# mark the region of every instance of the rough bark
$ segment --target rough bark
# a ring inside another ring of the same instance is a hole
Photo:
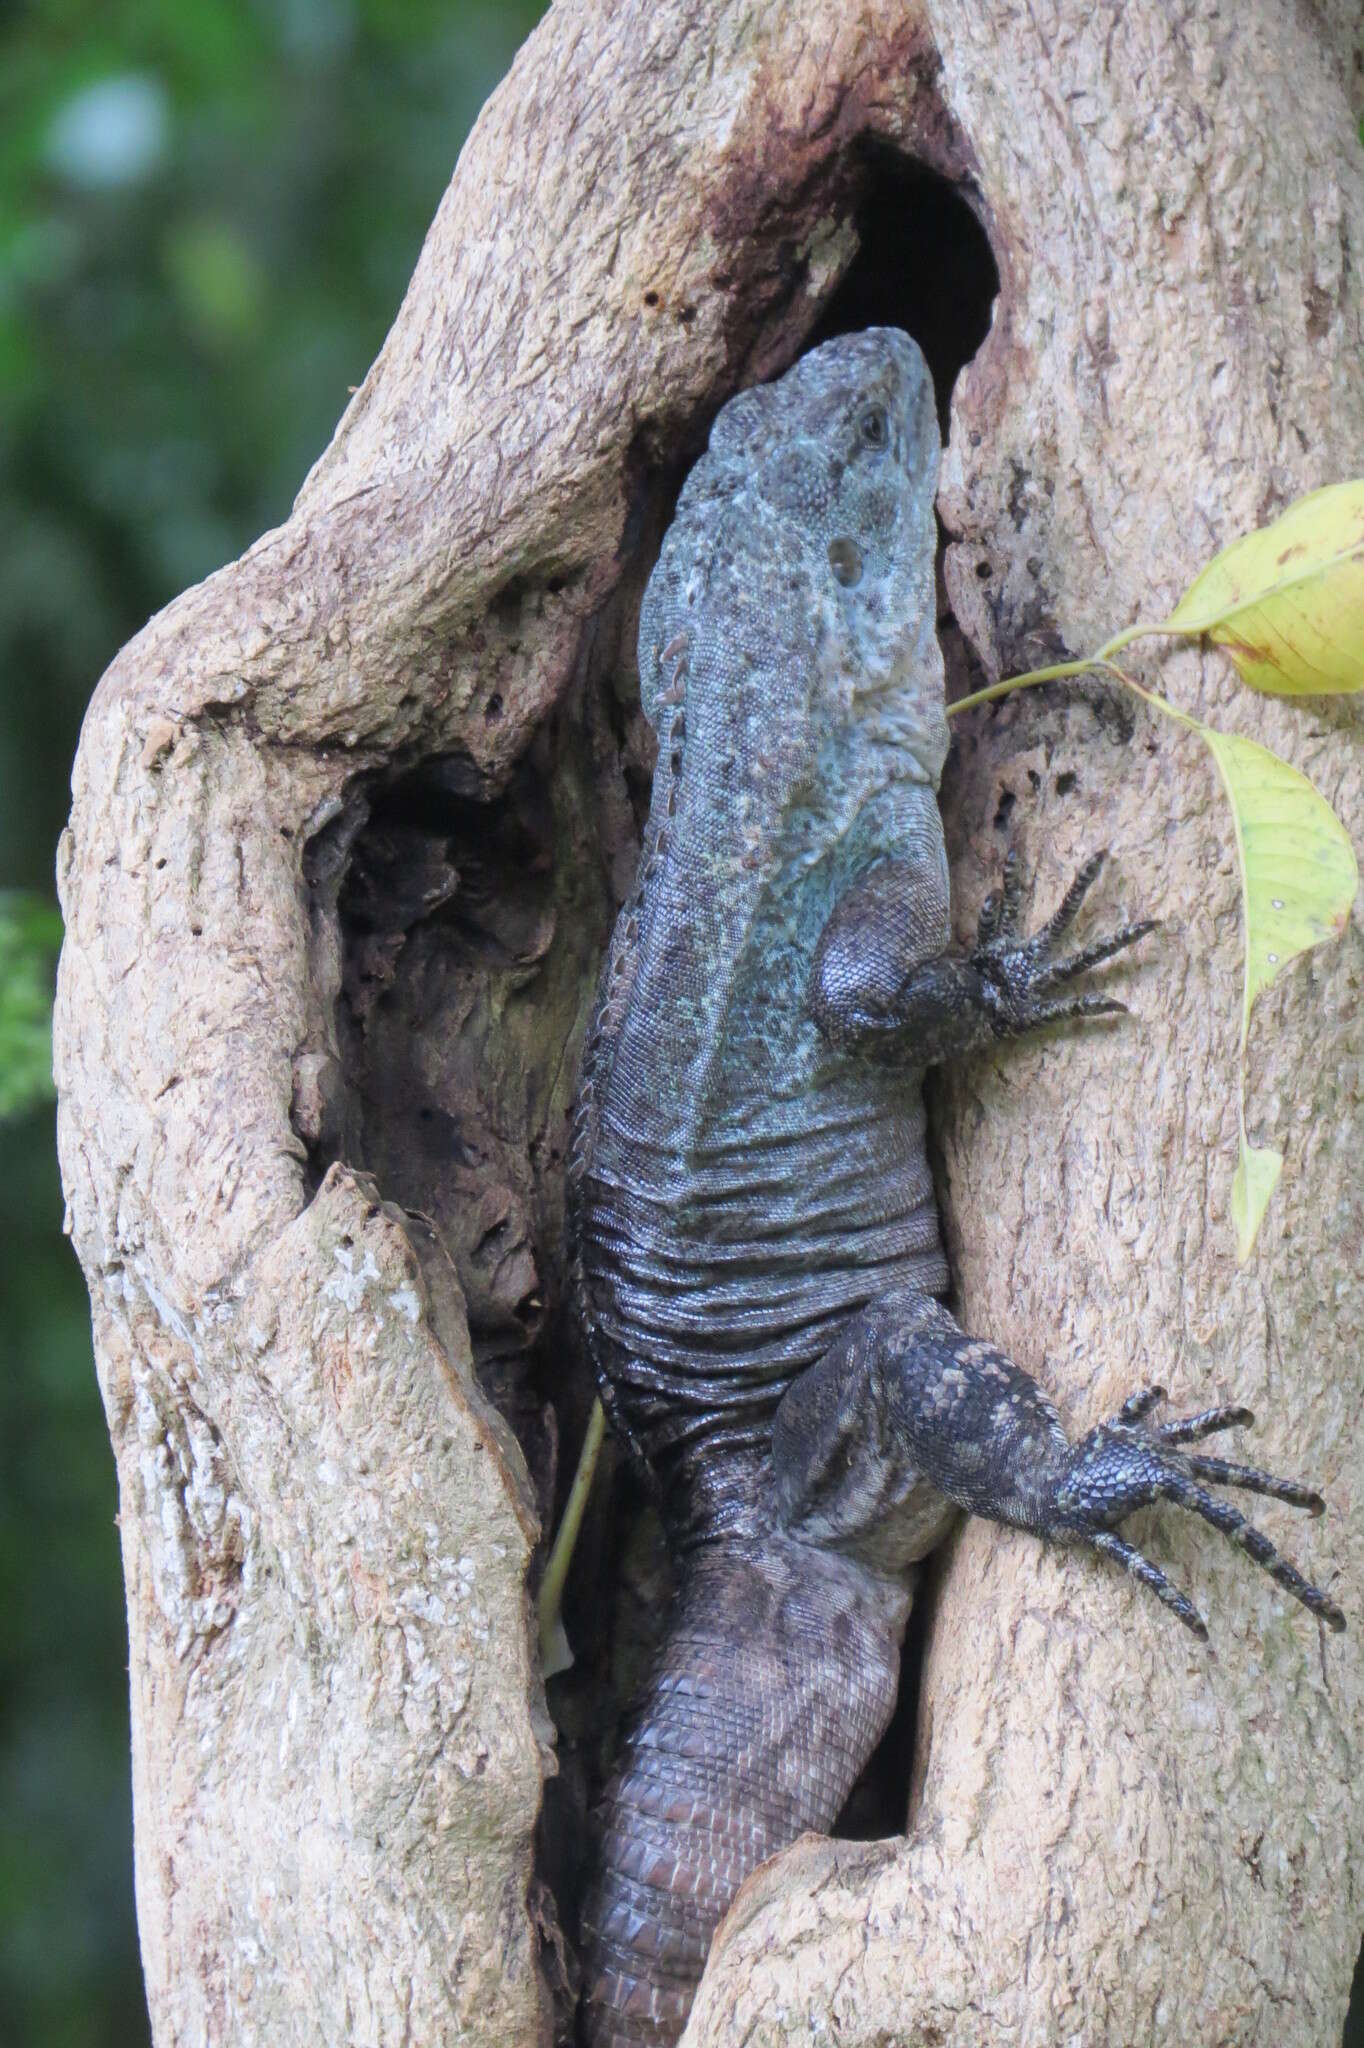
[[[564,3],[533,37],[468,142],[390,338],[284,527],[151,622],[103,678],[85,724],[60,872],[68,926],[57,1015],[63,1168],[119,1473],[131,1643],[139,1912],[157,2042],[538,2041],[549,2031],[531,1843],[548,1751],[524,1588],[537,1519],[528,1466],[487,1392],[517,1421],[544,1489],[555,1429],[507,1361],[553,1354],[561,1138],[579,1028],[630,827],[629,616],[676,470],[727,393],[792,356],[852,255],[863,140],[877,136],[964,186],[987,224],[1002,281],[993,332],[957,386],[942,506],[956,620],[990,672],[1084,643],[1172,597],[1212,550],[1304,489],[1359,468],[1364,442],[1364,167],[1350,109],[1352,8],[1033,0]],[[1113,1573],[977,1524],[953,1544],[935,1589],[909,1837],[879,1845],[802,1843],[751,1881],[719,1936],[688,2039],[883,2043],[1334,2042],[1360,1930],[1360,1630],[1327,1645],[1246,1561],[1155,1516],[1142,1539],[1214,1608],[1215,1662]],[[966,914],[1014,831],[1049,896],[1096,839],[1114,848],[1121,895],[1169,920],[1132,1028],[978,1061],[940,1091],[945,1196],[965,1319],[1043,1375],[1078,1424],[1146,1380],[1260,1409],[1256,1456],[1322,1482],[1329,1519],[1291,1532],[1294,1555],[1346,1600],[1359,1580],[1362,1339],[1360,928],[1291,976],[1254,1031],[1251,1103],[1290,1163],[1256,1259],[1235,1269],[1229,1219],[1238,944],[1230,839],[1205,763],[1170,733],[1074,692],[973,716],[959,737],[949,819]],[[1185,703],[1266,739],[1308,771],[1358,830],[1364,760],[1355,706],[1246,703],[1217,662],[1182,656],[1165,675]],[[456,821],[421,836],[433,777]]]

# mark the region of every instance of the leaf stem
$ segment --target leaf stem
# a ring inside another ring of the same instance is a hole
[[[947,706],[948,717],[1001,697],[1013,691],[1048,681],[1081,675],[1099,668],[1105,668],[1143,695],[1147,694],[1121,671],[1113,668],[1110,657],[1119,652],[1137,638],[1166,631],[1163,626],[1138,623],[1115,635],[1093,654],[1073,661],[1050,665],[1009,677],[971,693]],[[1178,716],[1162,699],[1151,697],[1150,701]]]
[[[568,1499],[552,1545],[538,1597],[537,1610],[541,1654],[546,1676],[572,1662],[563,1633],[561,1610],[565,1584],[593,1482],[605,1431],[605,1416],[599,1398],[593,1404]]]
[[[1204,729],[1199,721],[1177,707],[1167,699],[1137,682],[1135,678],[1104,657],[1102,652],[1093,658],[1093,666],[1102,668],[1152,708],[1189,730],[1201,735]]]
[[[999,698],[1018,689],[1030,687],[1043,682],[1083,674],[1092,669],[1095,664],[1091,658],[1048,666],[1003,679],[951,703],[947,707],[948,718],[979,705]]]

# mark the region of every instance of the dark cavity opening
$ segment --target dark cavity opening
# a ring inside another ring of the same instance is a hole
[[[455,750],[403,758],[353,780],[341,810],[308,841],[304,854],[316,978],[329,983],[338,972],[335,1057],[312,1054],[296,1071],[292,1118],[314,1188],[335,1161],[372,1173],[381,1197],[403,1206],[439,1323],[453,1265],[468,1322],[474,1371],[485,1397],[520,1444],[544,1529],[555,1526],[595,1391],[588,1361],[579,1355],[566,1303],[564,1166],[581,1037],[616,908],[634,871],[652,764],[633,676],[634,617],[661,518],[650,505],[632,570],[595,618],[577,679],[514,763]],[[611,1446],[604,1455],[565,1608],[576,1665],[550,1686],[560,1730],[560,1776],[547,1791],[531,1905],[561,2041],[570,2035],[577,1980],[558,1926],[575,1933],[586,1813],[609,1761],[620,1702],[633,1692],[667,1610],[670,1576],[648,1495]],[[491,630],[518,636],[542,597],[529,580],[490,613]],[[472,730],[498,727],[505,705],[494,688]]]
[[[562,1049],[574,1041],[611,923],[605,869],[616,838],[633,833],[633,815],[616,816],[594,787],[594,757],[603,751],[579,700],[543,728],[512,768],[493,773],[464,753],[446,753],[357,780],[344,810],[308,844],[304,865],[320,947],[333,928],[341,940],[336,1057],[295,1084],[294,1120],[315,1184],[335,1160],[373,1174],[381,1194],[419,1219],[412,1235],[420,1257],[452,1263],[467,1314],[475,1372],[483,1391],[520,1442],[542,1514],[548,1519],[556,1487],[559,1431],[581,1431],[593,1393],[586,1375],[566,1375],[559,1343],[563,1229],[562,1192],[565,1127],[573,1074]]]
[[[1362,1948],[1356,1963],[1343,2037],[1342,2048],[1364,2048],[1364,1948]]]
[[[874,1840],[907,1831],[912,1817],[917,1758],[920,1775],[927,1756],[919,1756],[918,1731],[920,1694],[937,1578],[936,1559],[931,1558],[917,1571],[911,1608],[902,1650],[901,1672],[895,1707],[883,1736],[853,1788],[831,1831],[837,1839]]]
[[[862,174],[855,217],[860,249],[811,334],[811,345],[872,326],[901,326],[923,350],[933,377],[940,424],[945,437],[952,389],[959,371],[979,349],[989,330],[1000,279],[986,231],[962,188],[882,143],[869,143],[861,151]]]

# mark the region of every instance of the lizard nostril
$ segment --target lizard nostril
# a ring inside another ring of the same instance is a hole
[[[861,580],[863,569],[863,560],[860,548],[851,538],[841,537],[830,541],[828,545],[828,558],[835,577],[844,587],[853,587]]]

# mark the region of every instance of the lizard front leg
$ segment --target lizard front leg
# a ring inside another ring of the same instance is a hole
[[[983,906],[973,946],[934,945],[925,908],[934,895],[922,861],[885,858],[871,867],[841,895],[816,948],[809,990],[810,1010],[825,1039],[842,1050],[909,1058],[926,1066],[1053,1021],[1125,1012],[1124,1003],[1095,993],[1057,994],[1085,972],[1139,941],[1156,927],[1154,919],[1131,922],[1074,953],[1058,951],[1107,855],[1100,851],[1079,872],[1050,919],[1031,937],[1019,934],[1023,877],[1013,851],[1005,860],[1002,886]]]
[[[1267,1495],[1319,1514],[1325,1505],[1313,1488],[1188,1448],[1212,1434],[1254,1419],[1243,1406],[1223,1406],[1161,1424],[1149,1420],[1163,1393],[1154,1387],[1132,1396],[1115,1417],[1071,1443],[1051,1402],[1032,1378],[994,1346],[968,1337],[938,1303],[917,1290],[901,1290],[868,1306],[822,1359],[791,1385],[776,1414],[773,1436],[773,1484],[780,1521],[793,1535],[861,1557],[883,1569],[904,1568],[933,1541],[935,1501],[1068,1543],[1086,1543],[1123,1565],[1200,1638],[1207,1626],[1193,1605],[1152,1561],[1115,1533],[1116,1525],[1140,1507],[1165,1499],[1194,1512],[1248,1553],[1277,1583],[1335,1631],[1346,1626],[1340,1607],[1302,1575],[1232,1504],[1207,1490],[1209,1483]]]

